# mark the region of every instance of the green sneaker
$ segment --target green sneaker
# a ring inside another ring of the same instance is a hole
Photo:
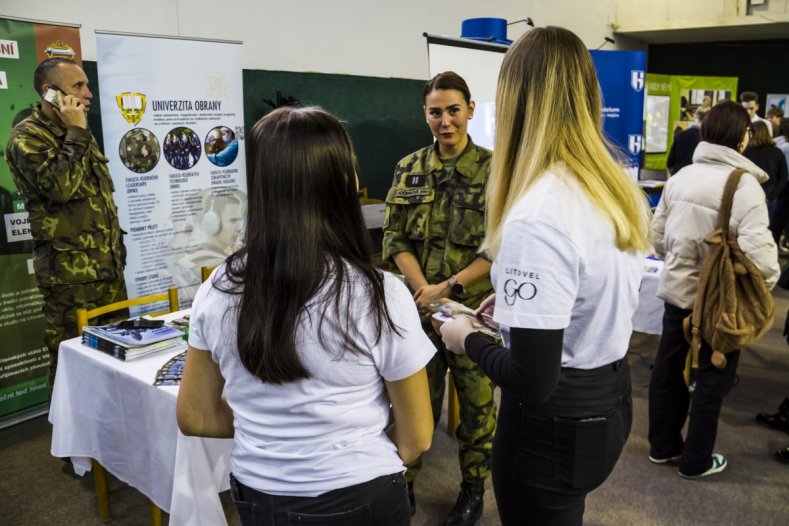
[[[719,454],[712,454],[712,466],[706,471],[700,474],[696,475],[687,475],[679,471],[679,475],[684,478],[689,479],[697,479],[708,476],[716,474],[722,472],[726,468],[727,464],[726,458]]]

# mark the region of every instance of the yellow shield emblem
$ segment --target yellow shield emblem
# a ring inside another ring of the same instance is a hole
[[[134,92],[124,92],[116,96],[116,101],[122,115],[126,121],[133,125],[138,124],[142,118],[146,108],[146,101],[147,99],[145,94]]]

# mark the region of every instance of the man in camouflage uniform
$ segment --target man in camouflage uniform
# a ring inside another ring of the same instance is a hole
[[[423,328],[439,350],[427,366],[435,426],[439,422],[444,396],[446,370],[450,370],[460,401],[460,423],[456,432],[463,483],[458,501],[444,524],[473,524],[481,513],[484,483],[490,472],[490,457],[495,426],[494,386],[489,378],[465,355],[456,355],[445,350],[441,338],[432,327],[422,298],[449,297],[474,309],[493,291],[489,276],[490,262],[477,253],[485,231],[484,215],[486,186],[490,170],[491,151],[475,145],[467,135],[468,141],[461,154],[448,162],[439,156],[439,143],[424,148],[402,159],[395,169],[393,184],[386,198],[386,214],[384,223],[383,260],[393,259],[415,293],[415,300],[423,313]],[[421,465],[421,458],[409,465],[406,475],[410,492]]]
[[[35,107],[32,114],[12,130],[6,149],[6,159],[16,184],[25,201],[34,243],[33,265],[40,290],[44,298],[43,310],[46,322],[45,342],[50,354],[50,391],[54,379],[59,342],[77,336],[75,309],[79,307],[92,308],[125,299],[126,293],[123,272],[125,253],[116,207],[113,198],[114,187],[106,164],[108,160],[101,152],[87,125],[87,114],[92,97],[86,75],[76,63],[63,59],[50,59],[41,63],[34,73],[34,84],[38,94],[43,94],[50,88],[59,90],[57,106],[45,101]]]

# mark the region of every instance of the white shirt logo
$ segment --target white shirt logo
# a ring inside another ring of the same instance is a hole
[[[528,282],[519,283],[513,279],[508,279],[504,285],[504,289],[505,301],[508,306],[513,306],[517,299],[528,301],[534,298],[537,294],[537,288],[535,284]]]

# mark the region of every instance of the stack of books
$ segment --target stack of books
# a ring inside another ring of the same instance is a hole
[[[185,350],[187,345],[183,338],[184,332],[177,328],[167,325],[155,328],[147,327],[138,327],[130,328],[121,326],[121,322],[102,326],[83,326],[82,340],[83,344],[111,355],[123,361],[128,361],[157,352],[175,350]]]

